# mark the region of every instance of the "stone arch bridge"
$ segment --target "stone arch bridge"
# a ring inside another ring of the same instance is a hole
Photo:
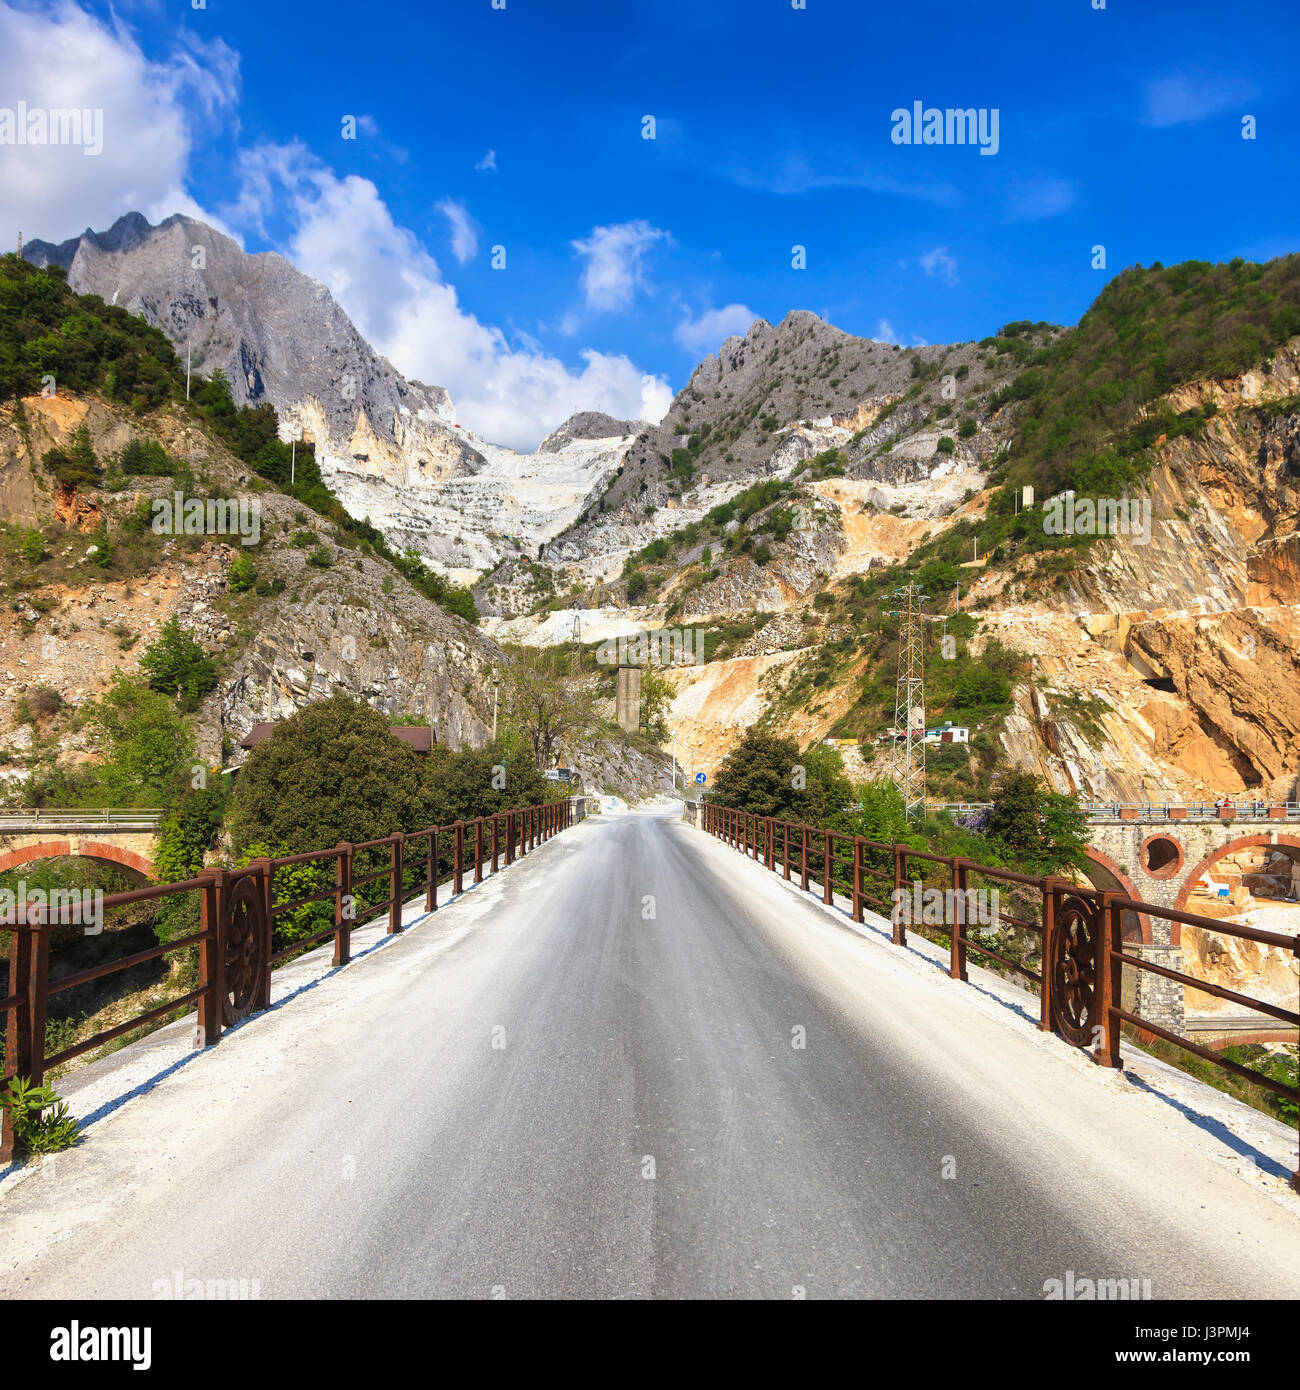
[[[1171,909],[1186,909],[1198,879],[1212,876],[1216,863],[1241,849],[1275,847],[1300,862],[1300,805],[1253,803],[1233,805],[1086,805],[1090,826],[1090,878],[1097,887],[1124,892],[1128,897]],[[1140,950],[1143,957],[1174,970],[1182,969],[1182,926],[1147,913],[1130,914],[1124,933],[1132,938],[1129,950]],[[1135,983],[1142,993],[1140,1013],[1181,1033],[1186,1023],[1182,986],[1145,972],[1127,972],[1142,976]]]
[[[155,810],[72,809],[0,810],[0,874],[29,863],[59,857],[81,857],[112,865],[139,882],[151,882],[161,813]]]

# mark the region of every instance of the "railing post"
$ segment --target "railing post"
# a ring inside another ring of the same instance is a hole
[[[857,923],[863,922],[863,883],[865,860],[865,837],[857,836],[854,840],[853,883],[852,896],[852,920]]]
[[[259,982],[257,999],[253,1010],[264,1010],[270,1006],[273,943],[274,939],[274,919],[272,914],[273,898],[273,863],[268,857],[257,861],[254,866],[258,880],[258,887],[264,906],[264,934],[261,957],[261,978]]]
[[[823,903],[830,906],[833,902],[833,833],[827,830],[824,834],[824,842]]]
[[[514,810],[508,810],[506,818],[505,862],[507,866],[512,865],[514,858],[514,844],[515,832]]]
[[[950,861],[953,897],[953,918],[950,935],[951,940],[950,977],[963,981],[968,981],[967,965],[966,916],[965,910],[969,860],[956,855]]]
[[[402,832],[395,832],[391,839],[389,920],[386,934],[396,934],[402,930],[402,920],[403,836]]]
[[[463,890],[463,866],[462,862],[463,854],[464,822],[459,820],[454,823],[453,895],[459,895]]]
[[[494,876],[498,872],[499,818],[499,814],[494,813],[492,817],[492,841],[491,864],[491,872]]]
[[[439,827],[433,826],[428,841],[428,868],[426,896],[426,912],[433,912],[437,910],[437,879],[439,863],[438,845],[439,839]]]
[[[892,943],[901,946],[906,946],[907,941],[906,927],[900,907],[900,893],[904,885],[905,864],[904,859],[905,855],[904,846],[896,843],[893,847],[894,866],[891,920],[892,928]]]
[[[809,876],[808,861],[809,839],[809,826],[804,822],[801,826],[801,891],[809,891]]]
[[[1061,881],[1049,876],[1042,880],[1042,901],[1043,943],[1042,956],[1039,1031],[1052,1032],[1053,987],[1052,964],[1055,949],[1057,892],[1056,885]]]
[[[6,1030],[6,1056],[3,1077],[6,1087],[10,1078],[16,1075],[32,1075],[33,1036],[31,1026],[31,973],[33,954],[32,932],[22,928],[29,922],[28,903],[15,904],[15,923],[10,939],[8,993],[19,997],[19,1003],[8,1012]],[[0,1161],[12,1158],[14,1139],[11,1118],[7,1107],[0,1107]]]
[[[338,857],[336,861],[335,940],[333,966],[337,968],[350,963],[350,942],[351,922],[355,912],[352,902],[352,863],[353,847],[351,842],[340,842],[336,847]]]
[[[1120,1021],[1112,1016],[1112,1009],[1121,1007],[1122,991],[1122,963],[1113,956],[1122,943],[1122,910],[1114,904],[1120,895],[1111,891],[1101,893],[1102,898],[1097,933],[1097,957],[1094,970],[1098,1016],[1094,1024],[1102,1029],[1102,1041],[1092,1059],[1103,1067],[1118,1069],[1122,1066]]]
[[[783,866],[783,877],[786,882],[790,881],[791,877],[790,852],[790,822],[782,821],[783,837],[782,858]]]
[[[216,878],[211,874],[203,874],[204,885],[200,890],[200,930],[209,936],[199,947],[199,983],[204,992],[198,1001],[197,1012],[197,1045],[204,1047],[215,1045],[220,1036],[221,1018],[218,959],[220,928],[220,920]]]
[[[475,852],[474,883],[479,884],[483,879],[482,867],[483,855],[483,829],[484,821],[481,815],[475,820]]]

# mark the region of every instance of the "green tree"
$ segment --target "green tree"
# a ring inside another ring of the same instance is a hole
[[[158,844],[154,854],[155,876],[160,883],[182,881],[197,875],[203,867],[206,853],[214,847],[221,825],[226,801],[224,784],[208,788],[197,789],[182,797],[171,809],[160,825]]]
[[[216,668],[199,643],[181,628],[177,617],[173,617],[165,623],[157,640],[147,648],[140,661],[141,669],[145,671],[152,689],[174,695],[186,710],[195,708],[200,700],[215,688],[217,681]]]
[[[675,689],[663,676],[653,669],[646,669],[642,675],[640,693],[640,719],[642,727],[651,739],[661,742],[668,737],[666,713],[675,696]]]
[[[496,814],[507,810],[540,804],[546,800],[551,789],[534,762],[530,748],[522,739],[506,737],[483,749],[464,749],[454,752],[441,745],[432,750],[424,769],[423,783],[429,824],[442,824]]]
[[[846,808],[853,794],[837,751],[818,744],[802,753],[793,738],[780,737],[751,728],[720,765],[709,800],[758,815],[811,823],[828,828],[842,828],[846,822]]]
[[[254,749],[239,774],[228,815],[229,834],[237,852],[259,842],[284,846],[289,854],[330,847],[342,841],[358,842],[422,828],[431,823],[420,756],[392,734],[386,717],[365,704],[338,693],[327,700],[316,701],[275,726],[270,736]]]
[[[120,677],[100,702],[90,709],[90,722],[99,739],[103,761],[96,766],[86,793],[97,804],[121,806],[161,806],[170,803],[187,783],[194,756],[192,735],[168,698],[134,682]]]
[[[1083,869],[1087,863],[1088,826],[1075,799],[1048,790],[1036,775],[1011,768],[1001,774],[994,787],[994,799],[986,834],[1004,848],[1008,861],[1027,873],[1038,875],[1056,874],[1067,868]]]

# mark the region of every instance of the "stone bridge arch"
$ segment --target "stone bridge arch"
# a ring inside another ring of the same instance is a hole
[[[1300,858],[1300,835],[1270,831],[1261,831],[1231,839],[1211,850],[1190,870],[1184,878],[1173,906],[1184,910],[1198,879],[1209,872],[1217,862],[1238,850],[1257,847],[1288,849],[1294,851],[1291,858]]]
[[[142,884],[153,883],[154,871],[152,861],[137,849],[110,841],[75,838],[45,840],[34,837],[6,837],[7,844],[0,852],[0,874],[36,861],[55,858],[86,858],[111,865]],[[13,838],[22,838],[26,843],[13,845]]]

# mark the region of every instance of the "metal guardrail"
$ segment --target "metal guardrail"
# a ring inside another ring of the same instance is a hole
[[[0,830],[48,828],[77,825],[118,827],[143,825],[158,826],[165,812],[157,808],[122,809],[112,808],[0,808]]]
[[[1135,820],[1140,822],[1174,820],[1210,821],[1219,820],[1300,821],[1300,803],[1282,803],[1253,799],[1248,801],[1183,803],[1079,802],[1080,809],[1089,820]],[[928,802],[925,807],[929,813],[947,812],[954,815],[962,815],[990,808],[993,802],[960,802],[950,803]]]
[[[251,863],[235,870],[212,869],[192,879],[103,896],[101,910],[194,893],[199,899],[199,932],[51,981],[50,976],[50,927],[76,922],[75,910],[26,901],[0,920],[0,929],[10,932],[8,995],[0,999],[0,1012],[6,1016],[6,1054],[0,1090],[17,1074],[39,1085],[47,1069],[74,1058],[142,1025],[164,1021],[178,1010],[197,1003],[201,1044],[215,1045],[223,1029],[270,1005],[271,968],[306,948],[333,937],[335,968],[350,962],[351,934],[359,913],[387,915],[387,934],[400,933],[403,903],[423,889],[426,912],[436,912],[442,875],[449,871],[453,896],[462,892],[466,873],[481,883],[488,865],[492,874],[575,823],[576,806],[566,799],[357,843]],[[198,948],[198,987],[51,1055],[46,1054],[46,1021],[49,996],[187,948]],[[329,924],[306,935],[291,934],[276,951],[276,919],[317,902]],[[8,1109],[0,1106],[0,1162],[13,1155],[13,1136]],[[277,871],[300,869],[292,890],[276,884]],[[290,897],[305,886],[320,890]],[[302,865],[318,871],[301,876]]]
[[[963,856],[937,856],[900,844],[890,844],[705,802],[702,829],[775,872],[780,864],[787,882],[796,871],[802,891],[816,892],[830,906],[837,889],[850,900],[852,920],[861,924],[868,903],[891,921],[893,945],[906,947],[908,923],[937,927],[949,940],[951,978],[967,981],[967,954],[989,958],[1036,984],[1040,1002],[1040,1027],[1089,1052],[1098,1065],[1119,1069],[1122,1024],[1160,1039],[1285,1098],[1300,1102],[1300,1089],[1230,1060],[1122,1006],[1122,969],[1126,967],[1160,976],[1300,1030],[1300,1014],[1127,953],[1123,932],[1125,914],[1138,912],[1287,951],[1300,960],[1300,935],[1288,936],[1128,898],[1122,893],[1085,887],[1058,876],[1036,877],[975,863]],[[989,878],[1008,894],[1018,915],[1003,911],[999,894],[993,943],[972,932],[971,877]],[[1000,953],[1002,927],[1035,933],[1041,942],[1039,970]],[[941,919],[915,916],[912,906],[921,886],[941,893]],[[909,864],[920,863],[915,882],[909,885]],[[1292,1175],[1292,1186],[1300,1193],[1300,1166]],[[820,874],[820,887],[814,890],[811,874]]]
[[[1089,819],[1153,821],[1177,820],[1206,821],[1227,820],[1300,821],[1300,803],[1252,800],[1188,803],[1163,802],[1159,803],[1081,802],[1080,807]]]

